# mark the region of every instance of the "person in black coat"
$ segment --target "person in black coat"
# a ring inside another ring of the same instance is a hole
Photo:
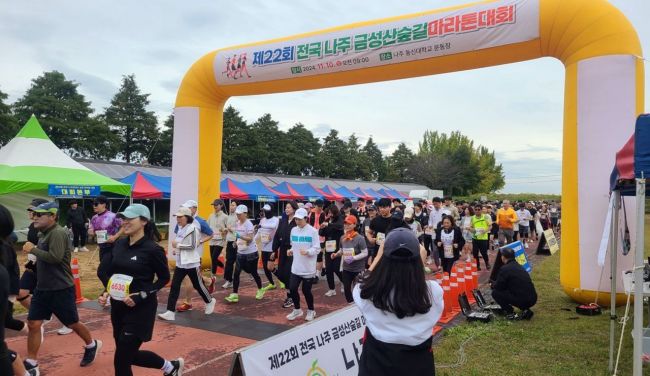
[[[528,273],[515,259],[515,253],[513,249],[509,248],[504,248],[500,250],[500,256],[504,265],[500,268],[495,282],[492,285],[492,296],[496,303],[498,303],[505,312],[508,319],[523,319],[530,320],[534,313],[529,309],[537,303],[537,294],[533,283]],[[522,311],[520,315],[514,315],[513,305]]]
[[[342,284],[343,277],[340,268],[341,258],[332,258],[332,255],[340,249],[340,240],[344,233],[344,228],[343,223],[344,217],[335,204],[331,204],[327,209],[326,220],[321,226],[319,230],[319,235],[325,237],[325,262],[326,276],[329,290],[325,293],[328,297],[336,295],[334,274],[336,274]]]
[[[277,254],[278,260],[278,267],[274,273],[280,281],[280,285],[289,286],[289,281],[291,273],[291,266],[293,261],[293,257],[287,255],[287,251],[291,248],[291,241],[290,237],[291,229],[296,226],[294,219],[294,215],[298,207],[296,201],[289,201],[285,206],[285,214],[280,220],[273,241],[272,248],[274,252],[270,259],[274,261]],[[286,291],[286,298],[283,304],[284,308],[294,307],[288,288]]]
[[[456,225],[453,217],[445,214],[436,231],[436,235],[435,244],[438,248],[441,259],[441,263],[444,272],[450,273],[454,263],[460,258],[460,251],[464,247],[465,241],[462,235],[461,229]]]

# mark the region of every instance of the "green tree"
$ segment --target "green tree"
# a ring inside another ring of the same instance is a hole
[[[484,192],[489,193],[497,191],[501,189],[505,186],[505,178],[502,165],[496,163],[494,152],[490,152],[486,147],[480,146],[477,150],[475,154],[479,168],[479,177],[480,181],[476,189],[476,192]]]
[[[341,160],[346,155],[348,148],[347,143],[338,137],[338,131],[333,128],[323,140],[318,157],[317,170],[317,175],[323,177],[342,178]]]
[[[152,165],[161,166],[171,166],[172,158],[173,137],[174,125],[174,115],[171,113],[165,121],[162,129],[159,133],[159,138],[155,142],[148,158],[148,162]]]
[[[114,159],[118,151],[118,147],[119,139],[115,131],[111,130],[106,123],[103,116],[90,117],[85,123],[80,124],[76,130],[77,140],[75,144],[75,148],[71,153],[73,157],[77,157],[94,159],[107,160]]]
[[[284,163],[281,167],[281,173],[292,175],[313,175],[315,172],[315,163],[319,153],[320,145],[318,138],[315,137],[312,132],[301,123],[297,123],[286,132],[284,144],[279,147],[285,151]]]
[[[369,179],[374,181],[379,180],[384,180],[387,171],[383,155],[381,151],[371,136],[361,150],[361,152],[370,163],[370,168]]]
[[[339,158],[340,161],[341,177],[348,179],[359,179],[366,180],[370,177],[371,164],[369,158],[365,154],[361,152],[361,146],[356,135],[354,133],[348,137],[347,146],[347,153]]]
[[[278,122],[272,119],[271,115],[267,113],[258,119],[251,127],[251,131],[248,137],[252,138],[254,142],[252,149],[248,152],[249,160],[249,169],[254,172],[271,173],[277,173],[281,171],[285,161],[284,160],[286,153],[284,147],[285,135],[278,127]]]
[[[32,80],[32,84],[25,94],[13,104],[14,115],[19,124],[24,124],[33,113],[37,117],[45,132],[58,147],[67,152],[74,155],[78,144],[81,140],[80,128],[89,122],[93,110],[83,96],[77,90],[79,84],[65,79],[64,74],[57,71],[45,72],[40,76]]]
[[[250,156],[249,148],[253,147],[254,143],[250,136],[251,134],[250,127],[237,110],[233,106],[228,106],[223,114],[223,121],[222,160],[222,168],[228,171],[246,171],[245,166],[247,167]]]
[[[136,83],[134,74],[123,77],[121,87],[112,99],[110,106],[106,109],[104,117],[109,127],[117,133],[118,137],[117,149],[119,155],[128,163],[141,161],[147,157],[152,145],[152,140],[158,140],[157,119],[152,111],[146,111],[149,104],[149,94],[142,94]]]
[[[403,182],[411,182],[412,178],[409,172],[409,169],[415,157],[414,153],[402,142],[392,154],[386,158],[387,176],[388,181]]]
[[[8,142],[17,134],[19,128],[17,122],[12,113],[10,106],[4,103],[4,102],[9,96],[0,90],[0,146],[4,146]]]

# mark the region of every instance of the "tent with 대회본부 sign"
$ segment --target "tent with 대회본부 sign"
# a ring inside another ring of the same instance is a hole
[[[138,171],[130,175],[119,180],[121,182],[131,185],[132,197],[135,199],[156,199],[169,198],[171,190],[171,177],[152,175]]]
[[[129,197],[131,189],[130,185],[122,183],[99,174],[78,163],[58,148],[49,138],[33,114],[14,139],[0,149],[0,195],[19,192],[47,190],[50,185],[99,186],[102,192],[108,192]]]

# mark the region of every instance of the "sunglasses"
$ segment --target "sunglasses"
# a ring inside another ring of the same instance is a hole
[[[93,206],[104,205],[106,204],[103,203],[93,203]]]

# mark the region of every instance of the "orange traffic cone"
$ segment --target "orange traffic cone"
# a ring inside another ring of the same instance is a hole
[[[458,302],[459,290],[458,285],[457,274],[454,267],[453,269],[452,267],[452,271],[450,275],[450,287],[451,307],[452,311],[456,312],[460,312],[460,307]]]
[[[465,263],[464,273],[465,277],[465,291],[467,296],[470,303],[475,303],[475,300],[473,296],[472,291],[475,287],[474,286],[472,274],[472,265],[471,267],[472,262],[467,262],[469,263]]]
[[[76,302],[78,304],[87,301],[87,299],[82,296],[81,289],[79,271],[79,266],[77,257],[72,259],[71,268],[72,272],[74,281],[75,288]]]
[[[473,287],[474,289],[478,289],[479,287],[478,272],[476,263],[472,263],[472,273]]]
[[[439,322],[443,323],[447,323],[452,320],[454,316],[452,313],[452,309],[451,304],[452,306],[451,298],[450,281],[448,273],[445,272],[442,281],[443,295],[444,303],[444,307],[443,312],[439,321]]]
[[[457,262],[454,266],[457,276],[458,290],[458,294],[460,294],[466,291],[466,284],[464,270],[464,264],[461,262]]]

